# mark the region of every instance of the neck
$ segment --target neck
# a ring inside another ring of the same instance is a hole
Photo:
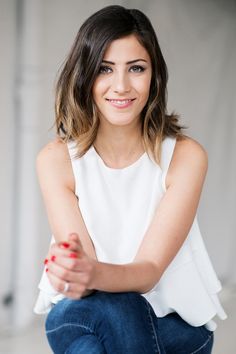
[[[111,167],[117,168],[121,168],[129,165],[136,161],[144,152],[144,150],[141,133],[141,129],[132,127],[112,127],[111,129],[107,129],[101,126],[98,130],[97,136],[94,143],[94,146],[98,153],[107,165]]]

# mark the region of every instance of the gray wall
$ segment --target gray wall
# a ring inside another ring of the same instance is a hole
[[[14,94],[15,54],[15,2],[12,0],[8,1],[1,1],[0,6],[0,48],[1,54],[0,77],[0,115],[1,127],[0,131],[1,151],[0,196],[1,233],[0,242],[0,281],[1,285],[0,290],[0,298],[2,299],[6,292],[10,288],[11,282],[11,273],[13,265],[11,259],[11,247],[13,235],[12,233],[13,229],[12,226],[14,210],[14,143]],[[8,314],[7,310],[0,301],[0,326],[3,322],[7,322]]]

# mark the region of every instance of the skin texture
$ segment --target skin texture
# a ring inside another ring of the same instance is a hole
[[[144,151],[141,140],[140,115],[148,99],[152,73],[150,57],[148,53],[140,44],[134,35],[113,41],[105,53],[101,69],[93,87],[93,97],[100,113],[100,124],[98,134],[94,144],[98,152],[108,166],[116,168],[126,167],[137,159]],[[119,109],[112,106],[108,99],[133,99],[131,107]],[[131,60],[133,63],[128,64]]]
[[[40,185],[46,208],[52,232],[57,242],[50,249],[47,259],[48,276],[51,283],[56,290],[63,292],[65,282],[69,282],[69,290],[65,296],[76,299],[88,295],[92,289],[114,292],[133,291],[144,293],[152,289],[180,248],[187,236],[195,216],[207,170],[207,154],[199,143],[188,137],[184,137],[177,140],[172,160],[166,178],[166,192],[159,204],[153,219],[145,235],[133,263],[121,265],[110,264],[97,261],[96,253],[80,212],[77,198],[74,193],[75,185],[70,159],[66,145],[59,138],[46,145],[40,152],[37,159],[37,169]],[[95,143],[95,148],[107,165],[114,168],[121,168],[133,163],[144,151],[140,139],[141,134],[139,117],[148,97],[151,75],[151,66],[148,54],[133,35],[112,42],[105,53],[104,60],[114,62],[106,72],[102,71],[95,82],[93,90],[94,99],[100,111],[100,125]],[[121,110],[112,106],[105,100],[108,98],[136,98],[133,105]],[[141,58],[146,61],[132,64],[126,62]],[[137,72],[137,64],[147,67],[143,72]],[[69,241],[70,246],[66,248],[61,245],[62,241]]]
[[[100,113],[100,119],[102,127],[113,125],[116,126],[139,125],[139,116],[148,99],[152,73],[150,57],[147,52],[137,40],[134,35],[124,38],[115,40],[110,45],[106,51],[99,74],[93,86],[93,97]],[[132,107],[121,109],[116,109],[109,103],[108,99],[134,99]],[[130,52],[128,61],[127,52]],[[133,62],[128,64],[131,60]]]

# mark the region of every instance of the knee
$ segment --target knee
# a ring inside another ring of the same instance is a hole
[[[65,300],[62,300],[55,305],[53,307],[48,314],[46,320],[45,324],[46,332],[51,331],[59,327],[63,324],[64,320],[64,317],[66,306],[67,305]]]
[[[83,336],[92,335],[95,333],[96,325],[98,321],[99,315],[95,307],[90,305],[89,302],[83,299],[79,300],[63,299],[54,306],[47,316],[45,326],[47,338],[53,352],[60,354],[65,353],[66,350],[76,338],[79,338]]]
[[[78,300],[74,300],[66,298],[57,303],[51,310],[48,315],[46,319],[45,327],[47,332],[55,330],[66,325],[75,325],[84,324],[86,327],[86,324],[91,324],[96,319],[96,314],[99,315],[95,305],[90,303],[86,298]]]
[[[145,298],[138,293],[134,292],[113,293],[98,291],[92,295],[79,300],[65,299],[62,300],[54,306],[48,315],[45,323],[46,331],[52,331],[61,327],[66,324],[79,324],[96,326],[96,323],[113,321],[124,316],[125,319],[128,313],[136,313],[141,311],[145,306]]]
[[[143,296],[136,292],[111,293],[99,291],[96,299],[97,305],[102,313],[105,314],[104,320],[108,322],[111,318],[113,322],[117,319],[124,317],[126,318],[128,313],[130,314],[139,312],[146,308],[146,300]]]

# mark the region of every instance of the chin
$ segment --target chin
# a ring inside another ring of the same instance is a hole
[[[122,115],[120,115],[116,117],[113,116],[113,119],[109,119],[105,118],[105,122],[114,126],[124,126],[131,125],[137,123],[137,116],[140,116],[138,115],[134,117],[132,114],[132,117],[122,117]]]
[[[110,124],[114,126],[118,126],[121,127],[131,125],[136,121],[132,120],[118,120],[116,121],[109,121]]]

